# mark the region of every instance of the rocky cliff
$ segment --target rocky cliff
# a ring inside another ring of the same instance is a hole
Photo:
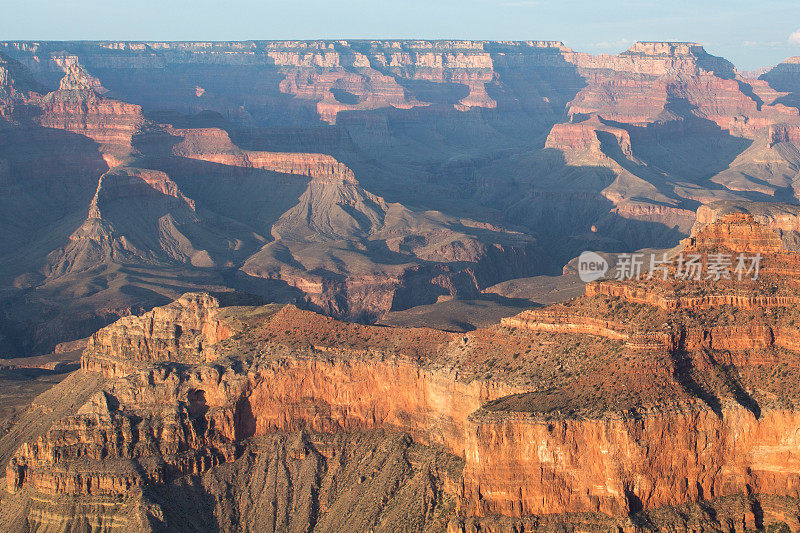
[[[638,43],[622,54],[591,56],[552,41],[379,41],[0,43],[0,220],[9,231],[0,238],[0,344],[16,354],[91,335],[78,372],[34,401],[30,408],[2,426],[0,453],[7,479],[0,497],[0,522],[10,530],[79,529],[506,531],[691,531],[800,530],[798,445],[798,208],[797,61],[789,60],[754,80],[693,43]],[[668,275],[592,282],[581,298],[520,313],[494,326],[464,333],[346,323],[311,311],[370,323],[390,312],[454,298],[483,298],[482,289],[503,280],[560,270],[583,249],[630,251],[646,246],[670,248]],[[697,255],[705,269],[716,255],[761,254],[759,277],[679,278],[679,254]],[[198,286],[230,296],[234,289],[296,305],[224,306]]]
[[[83,369],[102,372],[106,377],[116,377],[128,374],[130,369],[105,368],[102,362],[103,354],[115,354],[113,359],[134,364],[139,361],[157,362],[163,360],[212,361],[216,356],[214,344],[234,334],[232,328],[218,318],[219,310],[218,301],[206,294],[187,294],[171,305],[155,309],[140,316],[131,316],[123,318],[89,338],[82,363]]]
[[[94,523],[124,523],[147,527],[191,527],[179,510],[192,509],[223,529],[266,523],[256,504],[269,497],[288,510],[270,518],[269,527],[282,531],[291,521],[324,531],[336,523],[412,530],[523,527],[536,531],[550,528],[611,527],[639,531],[700,527],[714,531],[742,531],[769,526],[800,530],[800,458],[797,453],[797,336],[795,255],[788,251],[765,247],[761,274],[756,280],[630,280],[596,282],[585,296],[564,304],[528,311],[493,327],[463,334],[426,329],[387,328],[342,322],[290,306],[222,307],[207,294],[188,294],[168,306],[122,320],[94,334],[83,354],[81,374],[101,373],[105,381],[83,405],[20,445],[8,462],[3,503],[16,510],[5,518],[39,524],[46,514],[63,528],[71,527],[64,505],[79,505],[81,516]],[[737,251],[729,236],[758,227],[763,234],[777,231],[737,214],[724,215],[701,229],[682,251],[702,255]],[[402,527],[390,511],[402,501],[428,506]],[[346,503],[353,492],[370,495],[362,508]],[[380,462],[371,473],[355,466],[354,460]],[[265,481],[280,469],[279,481]],[[232,499],[212,499],[222,491]],[[299,487],[296,500],[288,487]]]

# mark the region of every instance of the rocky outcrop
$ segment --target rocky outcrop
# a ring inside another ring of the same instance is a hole
[[[791,143],[796,145],[800,144],[800,125],[794,124],[774,124],[769,127],[768,132],[768,141],[771,147],[779,143]]]
[[[4,54],[0,54],[0,116],[12,115],[14,104],[23,103],[30,99],[34,99],[39,97],[44,88],[39,85],[25,68],[18,62],[8,57]]]
[[[738,202],[716,202],[699,207],[697,214],[697,220],[692,231],[692,238],[698,247],[707,246],[716,243],[737,252],[758,252],[771,253],[783,250],[797,251],[800,238],[800,209],[793,205]]]
[[[605,281],[587,285],[586,292],[587,296],[604,295],[619,298],[631,303],[653,305],[665,310],[692,309],[709,309],[719,305],[730,306],[743,309],[761,309],[773,307],[793,307],[800,301],[796,296],[772,296],[753,294],[713,294],[701,296],[679,296],[643,288],[633,287],[629,284]]]
[[[761,97],[753,93],[757,90],[774,101],[778,95],[770,93],[758,84],[737,77],[732,64],[721,58],[710,55],[697,43],[639,42],[618,56],[596,56],[578,55],[575,62],[591,81],[570,104],[569,113],[575,115],[596,113],[611,121],[641,125],[665,121],[665,114],[681,120],[688,118],[676,103],[686,102],[693,106],[691,116],[703,119],[737,135],[753,137],[758,130],[784,120],[795,120],[797,111],[781,104],[767,105]],[[711,94],[715,95],[712,100],[707,97]]]
[[[778,234],[765,228],[756,222],[750,214],[732,214],[718,218],[715,224],[705,227],[690,241],[695,245],[701,247],[709,247],[713,245],[721,245],[735,252],[775,252],[783,249],[783,245]]]
[[[556,311],[527,311],[515,316],[501,319],[501,324],[506,327],[542,332],[591,335],[624,342],[626,347],[635,350],[667,349],[673,351],[714,350],[732,352],[742,352],[766,350],[776,347],[796,351],[800,345],[797,340],[800,330],[792,327],[773,327],[767,324],[709,327],[671,327],[662,332],[643,331],[624,323],[598,319]],[[798,305],[798,301],[778,298],[769,299],[723,298],[672,300],[666,305],[656,299],[636,298],[629,294],[600,289],[609,285],[593,285],[591,290],[587,289],[587,296],[615,296],[635,304],[659,305],[664,310],[704,310],[722,306],[737,308],[745,310]]]
[[[173,147],[173,153],[178,156],[238,167],[259,169],[288,174],[304,176],[318,180],[338,179],[348,181],[355,181],[354,172],[331,156],[322,154],[253,151],[243,150],[234,145],[224,130],[214,128],[202,129],[178,130],[170,128],[167,132],[178,137],[182,140]]]
[[[44,96],[39,103],[42,112],[36,119],[43,127],[56,128],[83,135],[97,142],[109,167],[116,166],[130,157],[132,152],[132,138],[139,130],[145,122],[140,106],[106,98],[101,95],[107,92],[96,78],[88,73],[75,56],[68,55],[55,57],[54,61],[65,73],[59,84],[59,89]]]
[[[99,79],[89,74],[81,64],[78,57],[73,55],[53,56],[53,62],[64,70],[64,75],[59,84],[59,91],[87,91],[102,94],[108,91],[101,84]]]
[[[792,436],[799,426],[796,414],[784,411],[770,412],[758,419],[745,409],[725,410],[721,417],[709,410],[640,413],[636,418],[625,417],[596,420],[542,420],[534,414],[499,412],[486,408],[472,416],[464,476],[465,494],[461,504],[469,514],[517,516],[580,512],[626,515],[665,505],[677,505],[725,494],[778,491],[796,498],[799,483],[796,447]],[[794,530],[800,529],[800,523],[793,519],[787,524]]]
[[[206,294],[194,294],[188,293],[169,306],[157,308],[141,316],[124,317],[93,335],[89,340],[81,362],[84,370],[99,371],[108,377],[124,376],[138,362],[153,363],[170,360],[192,362],[212,361],[216,356],[214,344],[232,335],[234,331],[231,326],[218,318],[219,306],[217,300]],[[121,367],[111,362],[121,362]]]
[[[82,359],[83,372],[101,371],[108,381],[84,406],[17,450],[7,467],[7,490],[21,498],[33,493],[59,498],[117,498],[131,490],[169,490],[188,475],[216,478],[250,456],[241,446],[283,431],[341,435],[378,430],[403,431],[420,444],[440,447],[465,461],[461,477],[438,470],[434,477],[456,504],[450,525],[545,515],[587,514],[617,523],[663,509],[746,496],[761,505],[760,512],[741,510],[741,523],[776,520],[797,531],[800,525],[768,497],[800,498],[800,471],[794,438],[800,427],[791,395],[791,382],[763,372],[763,365],[794,364],[799,350],[791,320],[753,305],[760,315],[749,324],[722,324],[714,313],[738,303],[717,301],[713,307],[693,306],[691,316],[595,290],[572,303],[504,320],[501,326],[462,335],[424,329],[381,328],[341,322],[289,306],[221,309],[211,296],[191,293],[170,305],[136,317],[125,318],[93,335]],[[299,446],[299,458],[319,453],[330,460],[337,448]]]
[[[631,146],[630,136],[626,130],[609,126],[603,123],[595,116],[588,120],[555,125],[551,130],[545,144],[545,148],[550,148],[562,151],[569,162],[583,161],[587,162],[593,160],[601,164],[612,164],[612,159],[607,155],[608,149],[603,150],[602,142],[612,142],[620,153],[627,157],[633,157]]]
[[[462,384],[452,372],[424,370],[428,356],[457,342],[456,336],[406,332],[387,343],[400,358],[376,357],[383,348],[369,340],[371,327],[339,325],[287,307],[271,317],[266,328],[251,331],[268,342],[272,357],[250,368],[246,375],[200,366],[190,372],[129,370],[86,404],[77,414],[58,423],[37,442],[21,447],[8,466],[7,483],[12,492],[31,490],[59,497],[106,497],[124,494],[132,488],[165,485],[185,474],[206,472],[236,457],[234,442],[280,430],[301,430],[338,434],[384,427],[406,430],[421,442],[438,443],[466,460],[462,482],[449,482],[462,516],[504,515],[509,517],[570,512],[618,516],[730,494],[749,492],[794,495],[800,479],[792,464],[795,445],[786,439],[798,430],[791,411],[770,411],[757,417],[743,407],[727,406],[721,415],[689,403],[677,411],[652,409],[629,415],[582,419],[544,413],[528,412],[512,400],[526,395],[492,381]],[[156,469],[123,469],[126,461],[147,465],[147,457],[160,458]],[[95,465],[104,456],[101,470],[74,470],[78,456]],[[147,414],[167,400],[157,420]],[[403,352],[421,340],[421,353]],[[361,337],[364,348],[344,348]],[[85,360],[100,346],[96,343],[88,348]],[[733,435],[748,434],[747,442]]]

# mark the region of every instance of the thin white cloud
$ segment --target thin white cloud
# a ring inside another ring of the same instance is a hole
[[[746,40],[741,44],[746,47],[759,47],[763,48],[767,47],[771,48],[785,46],[785,43],[780,41],[754,41]]]
[[[788,42],[795,45],[800,45],[800,29],[799,29],[794,32],[788,37]]]

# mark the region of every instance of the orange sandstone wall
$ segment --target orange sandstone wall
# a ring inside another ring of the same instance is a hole
[[[273,363],[250,377],[250,391],[236,409],[237,434],[238,438],[280,430],[294,430],[302,428],[325,432],[383,427],[390,427],[407,431],[425,443],[442,445],[459,456],[464,455],[464,429],[467,417],[487,402],[520,391],[504,384],[488,381],[473,381],[468,384],[457,380],[457,372],[446,370],[430,372],[413,363],[397,361],[373,361],[333,357],[329,358],[288,358]]]
[[[800,414],[787,411],[767,411],[758,419],[744,408],[734,407],[723,410],[722,417],[699,407],[692,410],[646,414],[642,417],[592,420],[539,420],[524,414],[494,414],[483,411],[474,417],[467,426],[466,457],[461,508],[469,515],[503,514],[512,516],[572,512],[598,512],[614,515],[624,515],[633,510],[694,502],[704,498],[738,494],[759,493],[800,497]]]

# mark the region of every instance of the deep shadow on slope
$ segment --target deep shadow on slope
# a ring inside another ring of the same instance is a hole
[[[435,449],[414,443],[409,436],[391,432],[373,431],[367,433],[330,435],[298,433],[269,435],[256,438],[246,445],[239,459],[209,471],[200,478],[192,476],[178,480],[170,485],[149,489],[144,496],[164,514],[147,516],[154,531],[311,531],[320,532],[381,530],[402,532],[441,531],[445,529],[456,502],[443,489],[445,479],[457,479],[464,464],[460,459]]]
[[[790,93],[779,98],[774,102],[800,109],[800,70],[800,64],[796,63],[785,62],[779,64],[766,73],[762,75],[759,79],[767,81],[772,88],[778,91]]]
[[[735,158],[753,143],[750,140],[733,136],[713,122],[696,116],[688,108],[683,110],[680,117],[674,120],[650,123],[646,126],[636,126],[610,121],[603,121],[611,125],[627,130],[631,138],[631,146],[635,157],[642,161],[647,171],[662,171],[673,180],[681,178],[711,190],[719,189],[720,185],[709,180],[712,176],[728,168]]]

